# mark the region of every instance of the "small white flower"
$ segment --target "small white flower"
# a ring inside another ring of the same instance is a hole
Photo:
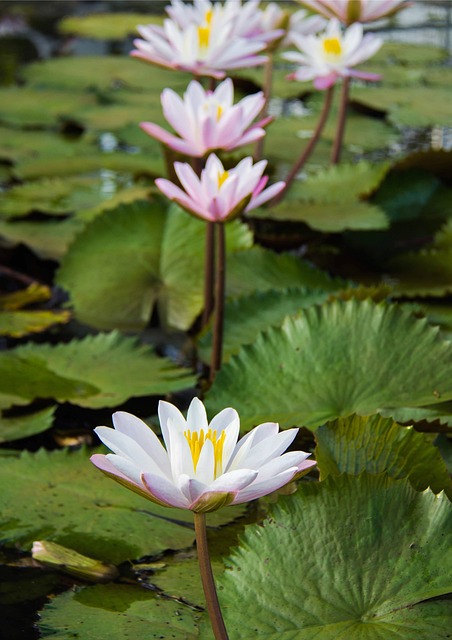
[[[372,22],[393,15],[411,4],[405,0],[297,0],[302,4],[328,18],[339,18],[343,24],[351,24],[354,22],[359,22],[363,23]]]
[[[186,420],[174,405],[163,401],[159,403],[159,418],[166,450],[162,445],[156,435],[143,421],[128,413],[118,412],[113,415],[114,429],[100,426],[95,430],[98,436],[114,453],[105,455],[96,454],[90,459],[105,474],[148,499],[163,506],[184,508],[200,513],[212,511],[226,505],[243,503],[275,491],[317,463],[305,460],[310,454],[301,451],[283,453],[292,442],[299,429],[291,429],[280,432],[276,423],[265,423],[256,427],[239,441],[239,416],[233,408],[223,409],[209,424],[203,403],[196,397],[190,404]]]

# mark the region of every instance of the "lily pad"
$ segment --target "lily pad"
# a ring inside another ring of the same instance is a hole
[[[172,327],[184,330],[189,328],[203,307],[203,284],[205,224],[173,206],[167,213],[167,204],[159,199],[152,202],[140,202],[119,207],[95,219],[77,238],[64,258],[57,278],[60,285],[69,291],[77,317],[83,322],[99,328],[119,327],[124,330],[142,329],[149,321],[156,303],[162,320]],[[230,251],[251,246],[251,235],[244,225],[236,223],[227,226],[227,245]]]
[[[282,322],[286,315],[294,314],[306,307],[324,302],[329,295],[327,291],[319,289],[294,288],[288,289],[272,290],[261,292],[235,299],[226,304],[224,319],[223,350],[223,362],[227,362],[233,354],[237,353],[242,345],[251,344],[255,339],[256,333],[271,326],[279,326]],[[210,330],[201,337],[198,344],[199,348],[198,353],[205,361],[209,360],[212,344],[212,330]]]
[[[7,380],[1,380],[0,393],[13,393],[31,400],[38,397],[49,397],[68,401],[79,406],[94,408],[118,406],[131,397],[162,394],[190,387],[194,384],[194,378],[188,370],[174,364],[166,358],[158,357],[150,347],[141,344],[134,338],[122,336],[118,331],[78,339],[56,345],[28,343],[0,355],[0,370],[10,370]],[[28,376],[20,381],[21,370]]]
[[[439,451],[423,434],[417,432],[411,427],[403,427],[392,420],[377,415],[361,417],[355,415],[322,425],[316,432],[316,448],[315,455],[322,480],[329,475],[337,476],[343,473],[358,475],[364,471],[373,474],[386,473],[395,479],[408,478],[415,489],[422,492],[429,486],[435,494],[445,489],[448,496],[452,499],[452,481]]]
[[[397,295],[412,297],[423,296],[443,296],[452,292],[452,248],[442,249],[435,249],[431,248],[417,253],[402,254],[388,263],[388,270],[395,283],[394,290]]]
[[[24,310],[10,311],[0,310],[0,335],[16,338],[23,337],[31,333],[38,333],[44,331],[54,325],[67,323],[71,317],[71,313],[67,311],[41,310]]]
[[[85,588],[65,593],[54,598],[40,613],[39,627],[43,638],[50,637],[54,640],[65,640],[73,633],[81,640],[96,640],[107,635],[112,640],[123,640],[129,638],[152,638],[184,640],[195,640],[199,637],[197,624],[203,614],[184,604],[162,598],[137,586],[111,584]]]
[[[368,300],[362,302],[351,300],[343,303],[337,301],[317,307],[308,307],[299,317],[287,317],[280,328],[272,328],[257,335],[253,344],[244,347],[222,367],[206,397],[206,404],[210,413],[215,413],[233,397],[244,429],[268,420],[279,422],[284,427],[295,425],[314,428],[329,420],[355,413],[367,415],[383,408],[433,406],[440,397],[442,402],[452,399],[452,344],[438,336],[438,328],[432,328],[425,319],[420,320],[394,305],[376,304]]]
[[[52,406],[33,413],[29,413],[14,417],[6,417],[3,415],[0,416],[0,443],[8,442],[30,437],[43,432],[51,427],[56,407]]]
[[[193,543],[194,535],[191,511],[161,507],[141,497],[107,478],[90,463],[87,450],[69,451],[64,450],[51,453],[41,450],[34,454],[26,452],[19,458],[3,459],[0,471],[3,489],[0,499],[1,508],[0,539],[4,544],[17,546],[28,550],[34,540],[51,540],[92,558],[115,564],[146,555],[154,555],[164,550],[185,548]],[[225,508],[210,515],[207,523],[216,526],[229,522],[243,512],[243,506]],[[33,499],[30,499],[29,488],[33,485]]]
[[[238,297],[266,291],[303,287],[328,291],[335,291],[347,285],[346,281],[339,278],[331,278],[329,274],[318,269],[309,263],[287,253],[275,253],[261,247],[254,247],[246,251],[240,251],[228,257],[226,276],[226,290],[229,297]]]
[[[75,35],[82,37],[101,40],[123,40],[129,35],[133,34],[137,35],[136,26],[140,24],[161,24],[164,18],[147,13],[134,13],[116,12],[114,13],[98,13],[81,16],[72,16],[64,18],[58,25],[59,33]]]
[[[357,477],[343,476],[318,483],[303,483],[297,495],[281,500],[264,526],[248,527],[239,547],[228,561],[230,568],[220,577],[222,605],[230,637],[245,640],[262,636],[271,640],[383,640],[438,640],[448,638],[452,621],[452,601],[440,598],[452,592],[452,559],[449,552],[452,541],[452,506],[445,495],[436,496],[430,492],[418,493],[404,480],[396,481],[385,476],[363,476]],[[285,597],[275,598],[283,589]]]

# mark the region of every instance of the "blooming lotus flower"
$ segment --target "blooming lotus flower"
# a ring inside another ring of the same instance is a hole
[[[339,77],[355,77],[371,81],[380,80],[380,75],[356,70],[352,68],[374,55],[383,43],[382,39],[370,34],[363,35],[363,26],[359,23],[355,23],[342,33],[339,21],[334,19],[329,22],[325,32],[317,36],[312,35],[304,37],[293,35],[293,41],[301,52],[289,52],[282,54],[284,58],[301,66],[288,78],[303,81],[314,80],[314,86],[318,89],[325,89],[335,84]]]
[[[186,420],[175,406],[162,400],[159,404],[159,418],[166,450],[151,429],[142,421],[129,413],[118,412],[113,415],[114,428],[96,427],[97,436],[115,453],[106,455],[94,454],[90,460],[106,475],[159,505],[187,509],[200,513],[212,511],[226,505],[243,503],[275,491],[317,463],[305,460],[310,454],[299,451],[282,454],[292,442],[299,429],[292,429],[279,433],[277,423],[265,423],[256,427],[238,442],[239,428],[239,416],[233,408],[226,408],[213,418],[209,425],[203,403],[196,398],[190,404]]]
[[[285,186],[285,182],[278,182],[263,190],[269,178],[262,175],[267,163],[264,159],[253,165],[251,157],[244,158],[235,168],[226,171],[221,162],[215,154],[211,153],[199,178],[189,164],[185,163],[175,162],[174,167],[178,178],[185,191],[166,179],[156,179],[156,186],[169,198],[195,216],[211,222],[225,222],[237,216],[243,211],[252,210],[276,196]]]
[[[172,89],[166,89],[162,92],[161,100],[165,117],[179,136],[173,135],[154,123],[146,122],[140,124],[141,128],[149,135],[179,152],[193,157],[202,157],[209,151],[220,149],[230,150],[255,141],[266,134],[262,127],[270,122],[272,118],[266,118],[254,124],[251,123],[264,106],[265,100],[262,92],[247,96],[235,105],[233,104],[234,92],[232,81],[228,78],[218,85],[215,91],[205,91],[198,82],[193,81],[189,84],[182,100]]]
[[[218,12],[206,11],[201,21],[184,21],[180,24],[174,20],[166,19],[162,27],[151,25],[145,26],[141,25],[136,28],[143,39],[135,39],[134,44],[136,49],[131,52],[132,56],[163,67],[188,71],[198,75],[204,75],[220,78],[225,77],[225,70],[260,65],[266,62],[267,57],[255,55],[266,47],[266,42],[262,39],[248,39],[238,36],[235,32],[235,19],[219,19]]]
[[[359,22],[363,23],[375,21],[392,15],[410,5],[404,0],[297,0],[302,4],[328,18],[337,18],[343,23],[348,25],[354,22]]]

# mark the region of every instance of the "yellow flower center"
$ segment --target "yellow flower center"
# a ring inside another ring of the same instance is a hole
[[[336,36],[331,38],[325,38],[323,41],[323,47],[326,54],[330,55],[337,56],[341,55],[342,51],[342,46],[340,40]]]
[[[213,10],[211,9],[205,12],[205,20],[206,24],[210,26],[212,21],[213,14]]]
[[[197,466],[202,448],[208,439],[213,443],[215,467],[214,465],[214,473],[215,477],[222,473],[222,464],[223,448],[225,440],[225,431],[222,431],[219,438],[216,430],[213,431],[210,429],[205,433],[203,429],[198,432],[192,432],[189,430],[184,431],[184,435],[189,445],[193,461],[194,469],[196,471]]]
[[[222,115],[223,111],[223,109],[221,105],[217,105],[217,113],[216,117],[217,121],[219,121]]]
[[[224,171],[224,172],[218,175],[218,187],[221,188],[221,187],[228,177],[229,176],[229,172],[228,171]]]
[[[209,45],[210,35],[210,31],[211,29],[209,24],[205,25],[207,26],[199,26],[198,29],[198,35],[199,47],[202,48],[207,48]]]

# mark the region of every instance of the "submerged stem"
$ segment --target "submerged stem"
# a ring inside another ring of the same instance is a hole
[[[206,517],[204,513],[194,513],[194,520],[198,558],[199,566],[207,608],[213,631],[216,640],[228,640],[228,636],[222,615],[215,586],[210,559],[207,540],[206,523]]]
[[[225,272],[226,252],[225,227],[223,223],[213,223],[216,228],[217,252],[215,280],[215,299],[213,340],[210,376],[210,382],[213,382],[216,373],[221,367],[222,358],[223,340],[224,308],[225,286]]]
[[[348,105],[349,96],[350,78],[346,77],[343,81],[343,83],[340,101],[339,110],[336,133],[331,156],[331,164],[337,164],[340,160],[340,155],[341,155],[343,139],[345,130],[347,109]]]
[[[327,89],[323,106],[317,126],[305,149],[293,166],[285,180],[286,184],[284,188],[271,202],[272,206],[280,202],[291,185],[296,176],[310,156],[316,146],[324,127],[331,108],[334,91],[334,85]]]

